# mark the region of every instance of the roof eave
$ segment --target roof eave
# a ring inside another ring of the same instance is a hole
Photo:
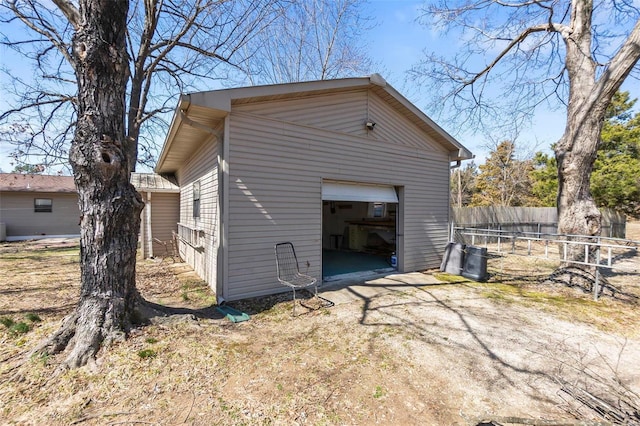
[[[474,159],[475,155],[467,149],[463,147],[462,147],[455,151],[452,151],[452,157],[451,161],[460,161]]]
[[[192,104],[216,110],[230,112],[232,101],[248,98],[266,97],[299,93],[359,87],[365,87],[372,83],[377,85],[381,79],[386,84],[382,78],[377,73],[369,77],[356,77],[340,79],[287,83],[259,86],[254,86],[234,88],[193,93],[187,96]]]
[[[179,112],[189,108],[190,100],[189,95],[180,95],[179,101],[175,109],[170,127],[164,142],[163,147],[153,172],[161,173],[164,162],[179,129],[182,123],[182,114]]]
[[[216,134],[216,132],[205,124],[199,123],[193,120],[189,117],[189,111],[192,106],[195,107],[205,108],[212,111],[217,111],[216,115],[218,118],[226,116],[231,111],[231,98],[227,96],[207,96],[210,92],[198,92],[194,93],[181,95],[173,116],[171,124],[156,166],[153,172],[160,173],[175,172],[175,170],[165,167],[165,163],[174,142],[180,131],[181,127],[185,125],[203,129],[209,133]]]
[[[440,137],[440,141],[452,154],[452,161],[464,160],[474,158],[473,154],[452,136],[443,129],[384,80],[382,76],[376,73],[368,77],[358,77],[330,80],[325,80],[235,88],[194,93],[181,95],[155,169],[156,174],[166,171],[163,167],[168,154],[180,128],[188,117],[189,107],[194,106],[203,107],[218,111],[225,115],[231,111],[231,105],[233,101],[249,98],[265,97],[317,91],[334,90],[362,87],[378,86],[395,98],[400,104],[437,133]]]

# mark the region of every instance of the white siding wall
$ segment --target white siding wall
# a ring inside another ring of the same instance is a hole
[[[196,272],[212,286],[215,291],[216,277],[217,231],[216,227],[218,211],[217,201],[218,193],[218,160],[217,160],[219,145],[213,138],[203,144],[176,174],[181,189],[179,222],[191,228],[202,230],[204,239],[202,248],[196,248],[184,242],[180,243],[180,253],[184,260],[193,267]],[[193,218],[193,182],[200,180],[201,189],[200,218]]]
[[[404,187],[404,239],[399,239],[404,256],[401,260],[404,272],[439,266],[442,250],[447,242],[449,162],[447,152],[426,149],[433,141],[426,141],[421,148],[413,147],[400,136],[385,140],[324,130],[279,120],[262,118],[249,113],[231,113],[229,226],[228,301],[286,290],[277,283],[273,247],[276,242],[293,241],[303,270],[308,260],[310,274],[321,280],[321,216],[322,206],[321,195],[322,179],[387,184]],[[380,120],[393,120],[395,112],[381,104]],[[404,131],[417,133],[427,138],[416,126],[406,120]],[[291,111],[288,121],[297,121],[297,116]],[[330,110],[322,109],[323,114],[332,115]],[[317,120],[328,122],[326,117]],[[304,110],[313,109],[308,104]]]
[[[80,235],[78,197],[76,193],[49,193],[27,192],[1,192],[0,197],[0,222],[6,223],[6,234],[7,238],[16,237],[28,237],[50,235]],[[34,198],[44,198],[52,200],[52,212],[34,212]]]
[[[310,125],[315,127],[364,136],[366,135],[365,123],[368,117],[368,93],[366,89],[360,89],[349,91],[320,95],[309,96],[297,99],[268,101],[234,106],[233,111],[243,112]]]
[[[389,107],[379,96],[371,95],[368,100],[369,119],[376,123],[374,130],[368,133],[369,137],[382,141],[392,141],[397,144],[439,152],[445,152],[441,146],[435,142],[429,139],[425,139],[424,134],[417,129],[415,125],[406,117],[400,115]]]
[[[176,193],[167,193],[153,192],[151,195],[151,215],[152,237],[164,241],[171,241],[173,236],[172,231],[177,231],[177,223],[179,222],[180,208],[179,200],[180,194]],[[153,240],[153,252],[156,257],[165,255],[165,248]],[[142,226],[145,226],[144,218],[146,217],[146,213],[143,208],[142,217]],[[147,193],[144,193],[145,202],[147,202]]]

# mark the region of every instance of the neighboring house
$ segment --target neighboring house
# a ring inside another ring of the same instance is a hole
[[[250,87],[195,93],[181,96],[155,171],[164,174],[175,174],[180,188],[180,217],[178,225],[181,256],[214,288],[219,302],[269,294],[288,290],[277,282],[273,247],[277,242],[290,241],[294,243],[302,271],[321,279],[332,280],[353,272],[383,273],[416,271],[439,266],[448,237],[449,209],[449,172],[451,165],[472,157],[471,153],[381,78],[375,74],[369,77]]]
[[[9,241],[44,238],[63,237],[78,237],[80,233],[80,216],[77,193],[73,178],[69,176],[55,176],[23,174],[0,174],[0,223],[4,224],[5,238]],[[172,231],[176,231],[179,217],[179,188],[172,178],[149,173],[132,173],[131,182],[141,194],[145,202],[145,207],[142,212],[142,217],[140,239],[144,256],[151,257],[164,254],[164,247],[155,242],[155,238],[164,241],[172,241]]]
[[[173,177],[163,176],[151,173],[132,173],[131,182],[142,196],[145,203],[141,218],[140,239],[144,257],[149,258],[165,255],[165,248],[156,241],[160,240],[169,243],[173,243],[173,233],[177,231],[177,224],[179,220],[179,196],[180,190]]]
[[[69,176],[55,176],[23,174],[0,174],[0,222],[5,231],[4,238],[9,241],[57,237],[79,237],[79,226],[80,216],[76,191],[73,178]]]

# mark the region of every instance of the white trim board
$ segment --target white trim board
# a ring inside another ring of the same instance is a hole
[[[370,202],[377,202],[398,203],[398,196],[393,186],[383,185],[374,185],[357,183],[337,182],[328,182],[324,181],[322,185],[322,201],[347,201]]]

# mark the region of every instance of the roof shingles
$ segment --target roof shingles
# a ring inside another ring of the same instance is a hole
[[[36,174],[23,174],[9,173],[7,174],[0,174],[0,191],[17,191],[38,192],[61,193],[75,193],[76,190],[73,176],[40,175]]]
[[[73,193],[77,192],[75,186],[73,176],[42,175],[30,174],[0,173],[0,191],[23,192],[68,193]],[[179,192],[180,188],[173,176],[163,176],[152,173],[131,173],[131,183],[135,186],[138,191],[153,192]]]

